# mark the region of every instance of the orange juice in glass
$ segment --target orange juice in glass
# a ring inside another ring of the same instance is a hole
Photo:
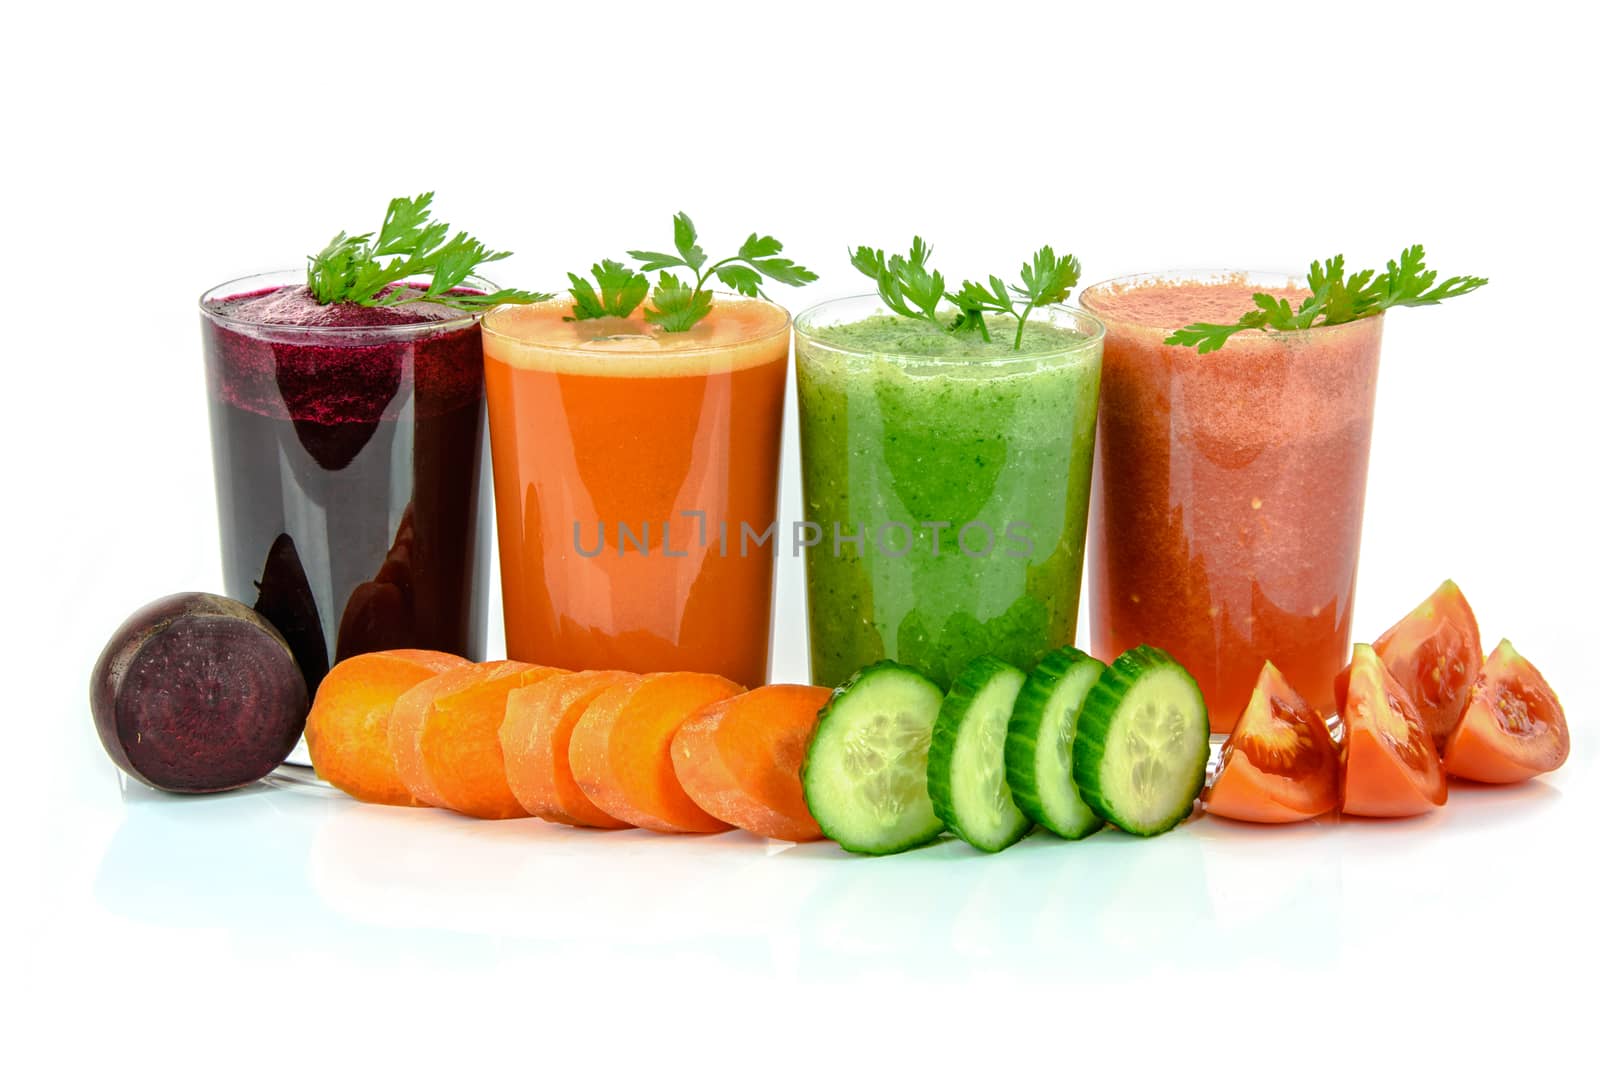
[[[567,669],[690,670],[717,673],[751,687],[766,682],[768,673],[779,460],[791,319],[784,309],[763,299],[717,292],[709,312],[689,329],[671,333],[645,320],[642,307],[628,315],[576,320],[570,300],[499,309],[484,318],[483,335],[508,656]]]

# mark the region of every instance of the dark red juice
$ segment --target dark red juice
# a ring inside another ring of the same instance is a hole
[[[203,330],[226,593],[258,609],[285,634],[312,692],[334,662],[359,653],[388,648],[432,648],[482,660],[484,651],[486,527],[479,513],[485,487],[483,361],[478,322],[457,310],[421,302],[386,308],[317,304],[301,285],[264,286],[246,281],[235,294],[215,290],[203,303]]]

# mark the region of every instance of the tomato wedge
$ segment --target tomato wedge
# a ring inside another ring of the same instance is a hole
[[[1206,812],[1233,819],[1261,823],[1283,823],[1309,819],[1333,810],[1338,802],[1339,752],[1324,720],[1302,699],[1270,661],[1264,665],[1250,699],[1223,748],[1221,769],[1201,799]]]
[[[1375,641],[1372,647],[1415,704],[1437,750],[1442,752],[1450,735],[1465,710],[1484,658],[1476,616],[1455,582],[1447,580],[1424,601]]]
[[[1570,738],[1565,716],[1557,697],[1535,667],[1519,655],[1510,642],[1504,640],[1494,649],[1473,687],[1468,708],[1448,740],[1444,753],[1444,769],[1451,775],[1486,783],[1513,783],[1561,767],[1570,752]]]
[[[1447,785],[1441,764],[1416,705],[1370,645],[1357,644],[1348,673],[1340,677],[1337,694],[1346,733],[1342,780],[1342,810],[1348,814],[1378,817],[1403,817],[1424,813],[1446,801]]]

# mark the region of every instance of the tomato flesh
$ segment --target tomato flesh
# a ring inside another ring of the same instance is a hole
[[[1201,800],[1207,812],[1237,820],[1261,823],[1282,823],[1309,819],[1334,810],[1338,801],[1339,752],[1323,719],[1303,700],[1271,662],[1264,665],[1250,699],[1223,748],[1221,768]]]
[[[1516,783],[1562,766],[1570,751],[1570,734],[1559,700],[1536,668],[1518,654],[1509,641],[1502,641],[1491,654],[1473,688],[1467,709],[1444,747],[1444,769],[1453,776],[1488,783]]]
[[[1420,714],[1412,700],[1371,646],[1358,644],[1339,699],[1345,730],[1345,749],[1341,781],[1342,809],[1347,814],[1377,817],[1401,817],[1422,814],[1445,802],[1448,789],[1441,764]]]
[[[1475,615],[1455,582],[1446,580],[1437,590],[1372,644],[1375,651],[1415,704],[1438,752],[1442,750],[1465,710],[1483,662],[1481,641]]]

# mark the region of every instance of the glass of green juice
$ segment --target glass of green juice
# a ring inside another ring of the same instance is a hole
[[[953,334],[939,325],[895,315],[874,295],[829,301],[796,318],[796,359],[805,522],[796,540],[806,547],[809,634],[813,683],[834,687],[865,665],[887,658],[914,667],[945,687],[967,661],[987,652],[1028,670],[1047,650],[1074,641],[1094,446],[1104,327],[1095,317],[1059,304],[1032,311],[1015,349],[1016,320],[991,318],[988,341],[976,333]]]

